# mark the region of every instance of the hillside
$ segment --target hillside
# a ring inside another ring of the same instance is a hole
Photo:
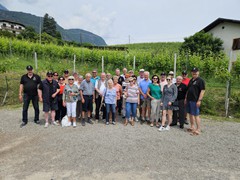
[[[57,24],[57,30],[61,33],[63,40],[70,41],[80,42],[80,38],[81,40],[82,38],[82,43],[90,43],[94,45],[101,46],[107,45],[103,38],[97,35],[87,31],[80,29],[65,29]],[[43,24],[43,18],[27,13],[21,12],[9,11],[4,7],[0,4],[0,19],[8,20],[11,21],[18,22],[25,25],[26,26],[31,26],[36,30],[34,31],[39,32],[40,18],[41,20],[41,24]]]

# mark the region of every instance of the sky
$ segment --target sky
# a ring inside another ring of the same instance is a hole
[[[103,37],[108,45],[133,43],[148,42],[180,42],[184,41],[184,37],[188,37],[201,30],[219,17],[240,20],[240,15],[239,10],[240,4],[240,0],[0,0],[0,3],[8,9],[12,11],[18,11],[30,13],[42,17],[47,13],[54,18],[57,23],[65,29],[78,28],[86,30]]]

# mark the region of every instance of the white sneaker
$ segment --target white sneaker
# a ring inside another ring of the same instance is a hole
[[[70,123],[69,121],[66,126],[68,127],[72,125],[71,121]]]
[[[46,122],[44,127],[47,128],[49,124],[47,123]]]
[[[165,127],[161,126],[160,127],[158,130],[161,131],[165,131],[166,130]]]
[[[136,116],[135,118],[135,122],[138,122],[138,118]]]
[[[169,131],[170,130],[170,126],[168,124],[166,128],[164,129]]]
[[[76,125],[76,122],[73,122],[73,126],[75,129]]]
[[[58,125],[56,126],[60,125],[55,121],[51,122],[54,124],[52,125]]]

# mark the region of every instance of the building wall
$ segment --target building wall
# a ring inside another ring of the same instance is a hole
[[[17,35],[21,33],[21,31],[25,29],[25,27],[16,23],[7,22],[3,21],[1,21],[0,24],[0,29],[3,30],[10,31],[8,32],[15,33]],[[5,24],[6,26],[3,25]]]
[[[226,22],[222,22],[224,23],[221,23],[208,32],[213,34],[213,36],[218,37],[222,39],[224,43],[223,44],[224,50],[227,55],[230,56],[230,51],[231,53],[233,43],[233,39],[240,38],[240,24]],[[235,61],[238,55],[239,57],[240,55],[240,50],[236,50],[232,52],[232,60]]]

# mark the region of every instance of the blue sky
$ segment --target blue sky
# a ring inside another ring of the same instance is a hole
[[[103,37],[108,44],[125,44],[129,42],[129,35],[131,43],[146,42],[158,42],[183,41],[183,38],[191,35],[200,30],[219,17],[225,18],[236,19],[240,20],[240,15],[239,10],[240,4],[240,0],[154,0],[99,0],[0,0],[0,3],[9,9],[9,10],[26,12],[40,16],[42,16],[46,13],[55,18],[55,19],[63,28],[79,28],[90,31]]]

